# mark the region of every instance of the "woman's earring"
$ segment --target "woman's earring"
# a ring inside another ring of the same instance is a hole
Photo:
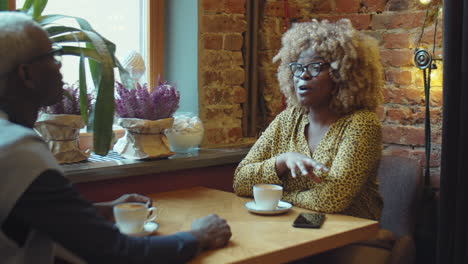
[[[338,69],[339,65],[339,63],[338,61],[334,61],[330,63],[329,72],[329,74],[332,80],[336,83],[338,83],[339,79]]]
[[[334,61],[330,63],[330,68],[334,69],[332,70],[337,70],[339,66],[339,62],[338,61]]]

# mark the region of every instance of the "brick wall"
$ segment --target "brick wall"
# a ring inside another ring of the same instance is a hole
[[[413,65],[413,52],[418,42],[424,20],[426,7],[413,0],[289,0],[289,16],[291,21],[304,21],[313,18],[335,20],[342,18],[349,18],[357,29],[373,36],[379,41],[385,73],[384,104],[376,110],[383,124],[384,152],[414,158],[424,164],[424,93],[422,72]],[[241,105],[246,99],[246,91],[242,88],[244,77],[242,50],[243,36],[247,27],[245,12],[245,0],[203,0],[201,5],[202,13],[200,28],[200,91],[201,115],[206,127],[205,144],[226,144],[240,142],[242,138],[241,119],[243,115]],[[268,120],[272,120],[282,109],[283,105],[276,78],[276,65],[272,64],[272,58],[280,47],[280,40],[285,24],[284,0],[265,0],[261,12],[259,34],[259,80],[266,106]],[[441,143],[442,107],[442,64],[437,62],[438,70],[433,71],[431,97],[432,144],[431,165],[431,173],[434,184],[438,187]],[[432,51],[435,25],[432,18],[427,24],[419,47]],[[438,59],[442,57],[442,19],[439,15],[435,52]],[[434,11],[428,17],[433,18]]]
[[[201,15],[199,28],[200,32],[199,49],[199,63],[200,71],[199,78],[200,116],[204,122],[205,130],[205,138],[204,145],[230,144],[242,141],[242,133],[241,120],[243,114],[241,104],[245,102],[247,93],[243,87],[245,77],[244,62],[242,51],[244,40],[243,34],[247,31],[247,24],[245,14],[245,0],[202,0],[201,5]]]

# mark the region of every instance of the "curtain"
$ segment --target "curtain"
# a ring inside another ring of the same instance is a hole
[[[258,84],[258,46],[259,0],[255,0],[251,1],[246,1],[246,17],[248,26],[247,31],[244,37],[245,41],[244,58],[245,56],[245,78],[244,87],[248,92],[247,101],[243,105],[243,112],[242,125],[244,137],[250,137],[255,136],[255,125],[257,121],[257,103],[259,91]]]
[[[468,263],[468,183],[468,73],[468,0],[445,0],[444,5],[444,68],[443,95],[443,119],[442,142],[440,197],[438,221],[437,262],[441,264]]]
[[[259,71],[259,57],[258,53],[259,47],[259,31],[261,11],[263,8],[264,0],[250,0],[246,2],[246,17],[248,26],[247,31],[244,37],[245,41],[244,55],[245,61],[245,79],[244,86],[247,91],[247,102],[243,104],[243,115],[242,124],[244,137],[256,137],[259,130],[262,131],[266,128],[266,109],[261,87],[259,85],[258,71]]]

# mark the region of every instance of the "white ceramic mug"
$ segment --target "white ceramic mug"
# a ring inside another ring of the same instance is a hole
[[[153,221],[157,217],[156,213],[157,207],[152,207],[148,208],[146,204],[133,202],[134,203],[122,203],[114,206],[113,211],[116,224],[119,229],[122,233],[129,234],[133,234],[138,233],[143,231],[144,225],[148,222]]]
[[[279,202],[282,197],[283,191],[283,187],[279,185],[271,184],[257,184],[253,186],[253,192],[255,201],[255,205],[256,209],[261,210],[275,210],[277,207]]]

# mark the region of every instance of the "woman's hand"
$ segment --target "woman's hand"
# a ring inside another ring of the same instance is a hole
[[[152,200],[148,197],[138,194],[125,194],[120,197],[112,201],[106,202],[94,203],[94,205],[103,216],[109,220],[112,221],[114,220],[113,215],[113,207],[118,204],[128,202],[134,202],[143,203],[150,207],[152,206]]]
[[[295,178],[299,175],[310,177],[313,180],[318,183],[322,180],[313,173],[313,169],[324,171],[329,171],[329,169],[319,162],[306,156],[306,155],[295,152],[287,152],[289,153],[284,153],[278,156],[275,163],[276,169],[278,174],[282,174],[288,169],[290,170],[293,178]]]

